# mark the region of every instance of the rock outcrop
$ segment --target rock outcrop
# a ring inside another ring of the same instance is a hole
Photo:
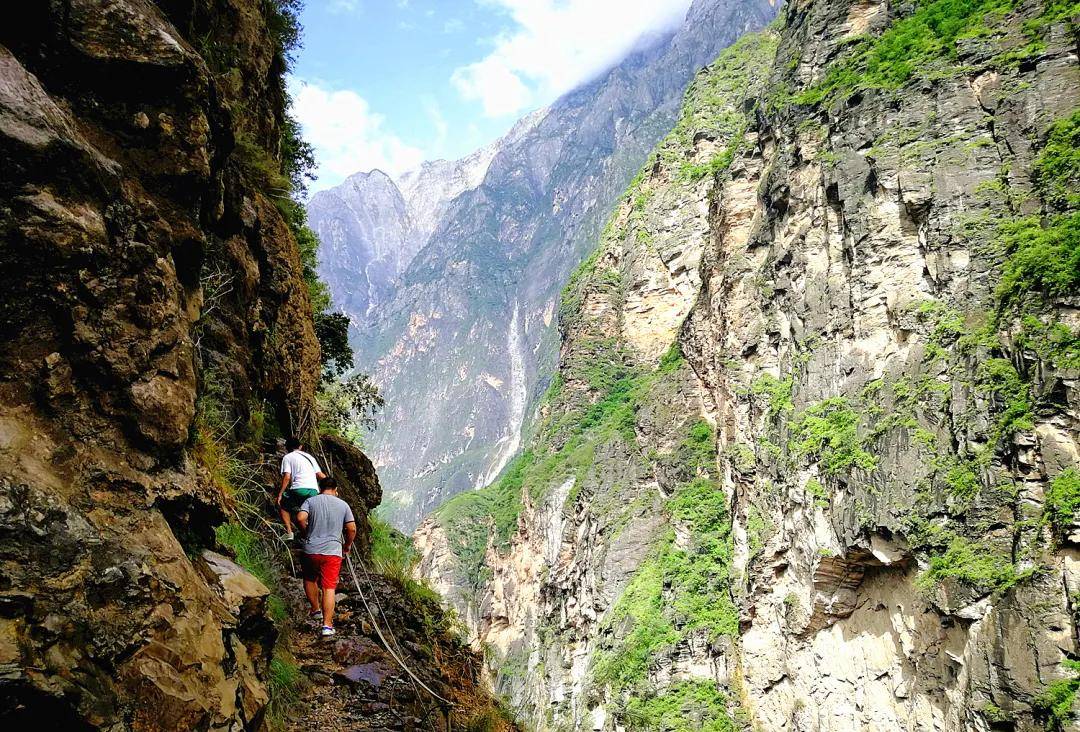
[[[526,118],[497,145],[481,179],[447,203],[428,239],[395,284],[393,297],[372,311],[367,321],[357,323],[355,343],[364,363],[376,364],[372,374],[389,403],[371,440],[372,453],[387,490],[386,514],[399,526],[410,530],[437,505],[454,494],[489,482],[516,452],[534,406],[552,372],[558,345],[554,319],[560,285],[593,246],[608,213],[641,162],[675,122],[682,93],[695,72],[743,33],[764,26],[777,11],[769,0],[696,0],[681,28],[643,45],[613,69]],[[353,281],[335,277],[334,296],[351,302]]]
[[[44,0],[6,8],[0,34],[0,262],[12,276],[0,299],[0,723],[4,730],[265,730],[275,686],[290,680],[277,632],[290,618],[279,576],[257,534],[236,524],[238,515],[259,526],[274,513],[263,491],[277,480],[276,465],[265,455],[275,433],[311,434],[321,368],[309,290],[294,234],[296,206],[284,197],[292,137],[282,81],[294,26],[290,4],[252,0]],[[328,436],[321,446],[361,519],[361,546],[369,542],[366,515],[382,496],[371,462],[345,441]],[[476,706],[492,705],[473,677],[431,662],[432,649],[413,645],[401,653]],[[400,587],[381,599],[398,626],[430,625],[434,616],[399,599]],[[431,729],[408,718],[398,729]],[[474,657],[458,652],[455,663],[469,664]],[[385,706],[392,689],[374,691]]]
[[[1071,729],[1078,678],[1076,511],[1080,505],[1079,274],[1076,255],[1080,73],[1076,6],[1042,2],[910,4],[813,0],[789,4],[777,33],[748,38],[701,75],[687,96],[683,120],[630,187],[592,259],[569,281],[560,315],[563,337],[559,374],[523,455],[492,487],[455,498],[418,530],[422,572],[458,606],[478,641],[490,648],[498,685],[538,729],[734,729],[845,731],[879,727],[926,730]]]
[[[275,631],[264,618],[264,593],[224,578],[237,572],[213,556],[188,558],[226,513],[228,500],[191,455],[197,397],[208,390],[207,379],[241,419],[263,402],[283,426],[310,410],[318,377],[319,353],[295,244],[274,204],[254,185],[236,148],[238,134],[275,150],[284,116],[280,77],[285,65],[260,4],[243,0],[182,3],[85,1],[29,3],[9,10],[0,33],[0,151],[6,165],[0,187],[0,262],[16,276],[0,301],[2,331],[2,550],[3,717],[6,725],[82,729],[233,729],[260,725],[268,697],[265,678]],[[228,74],[208,62],[210,47],[232,52]]]

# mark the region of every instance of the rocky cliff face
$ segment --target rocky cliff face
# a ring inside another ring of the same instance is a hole
[[[271,150],[279,138],[283,103],[276,80],[284,68],[257,2],[215,2],[43,2],[12,9],[0,31],[0,147],[6,168],[0,188],[0,257],[8,271],[21,273],[2,299],[3,367],[2,585],[3,711],[6,723],[75,729],[234,728],[259,725],[268,697],[265,679],[274,633],[264,611],[266,590],[254,591],[244,609],[231,605],[215,568],[188,559],[184,544],[211,537],[229,502],[191,454],[196,401],[211,370],[223,397],[245,421],[250,407],[266,401],[275,418],[298,420],[312,403],[318,375],[318,350],[295,244],[274,205],[253,186],[234,150],[238,133]],[[235,52],[233,76],[220,77],[192,43],[195,39]]]
[[[787,5],[778,33],[748,38],[701,75],[687,97],[682,121],[630,187],[592,259],[572,279],[563,299],[560,377],[544,402],[529,448],[493,487],[453,499],[417,532],[424,572],[461,609],[478,640],[491,646],[499,685],[540,729],[683,729],[856,730],[876,726],[926,730],[1071,729],[1078,679],[1076,523],[1080,516],[1077,259],[1080,103],[1077,8],[1066,3],[929,2],[912,5],[815,0]]]
[[[277,475],[260,450],[274,432],[309,434],[321,363],[308,289],[281,188],[289,138],[282,84],[292,5],[258,0],[56,0],[7,7],[0,36],[0,261],[12,277],[0,300],[0,677],[0,724],[4,729],[229,730],[266,728],[271,697],[285,678],[276,638],[290,617],[281,588],[266,586],[277,574],[235,517],[258,524],[273,513],[262,491]],[[321,451],[344,481],[360,518],[380,500],[372,463],[343,441],[328,438]],[[382,599],[400,624],[416,626],[415,604],[396,603],[394,583]],[[451,690],[481,697],[474,677],[454,677]],[[451,669],[472,659],[455,647]],[[439,676],[440,666],[425,658],[427,673]],[[439,635],[427,626],[416,642]],[[376,698],[394,692],[376,685]]]
[[[557,345],[553,322],[560,285],[590,248],[616,198],[648,153],[670,128],[677,115],[679,98],[694,73],[743,32],[764,26],[776,11],[767,0],[700,0],[693,5],[683,28],[633,55],[599,79],[571,93],[524,122],[498,145],[482,183],[451,201],[427,243],[404,274],[393,298],[359,326],[356,343],[366,362],[379,363],[374,375],[390,403],[371,445],[389,494],[388,514],[398,523],[409,528],[447,497],[490,481],[517,451],[530,408],[551,375]]]

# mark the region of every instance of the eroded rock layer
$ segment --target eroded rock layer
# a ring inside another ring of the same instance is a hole
[[[243,410],[267,400],[272,410],[298,418],[311,405],[318,376],[318,349],[295,243],[273,204],[252,184],[235,152],[237,134],[271,151],[279,142],[283,105],[279,80],[284,67],[258,2],[31,2],[9,9],[0,33],[0,155],[5,163],[0,189],[0,261],[13,278],[0,301],[2,329],[0,544],[2,555],[2,705],[6,724],[61,728],[212,729],[259,725],[268,697],[265,677],[275,633],[264,612],[266,588],[239,582],[243,604],[226,585],[237,568],[223,561],[188,560],[184,543],[211,541],[227,500],[191,456],[190,441],[201,380],[212,366],[223,397]],[[216,44],[235,50],[230,76],[219,75],[202,55]],[[207,287],[214,272],[220,281],[216,294]]]
[[[458,606],[479,641],[490,647],[498,684],[538,729],[625,729],[934,730],[1070,728],[1078,680],[1076,511],[1079,506],[1080,270],[1077,266],[1080,100],[1076,6],[1067,3],[931,1],[915,4],[813,0],[789,4],[776,31],[746,38],[701,74],[687,96],[682,120],[632,185],[591,260],[572,278],[563,297],[560,373],[525,453],[495,485],[449,502],[417,532],[424,574]]]

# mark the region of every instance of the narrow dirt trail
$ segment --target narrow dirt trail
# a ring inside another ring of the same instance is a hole
[[[307,683],[294,712],[286,722],[288,730],[388,730],[443,732],[475,728],[476,721],[486,717],[485,702],[477,697],[481,671],[479,659],[457,638],[443,631],[442,610],[409,596],[395,580],[356,567],[357,577],[383,634],[398,654],[431,690],[452,702],[450,708],[416,683],[384,647],[357,591],[347,565],[343,565],[336,622],[337,635],[329,639],[320,638],[318,624],[298,620],[288,643]],[[295,618],[303,618],[308,611],[299,577],[290,581],[288,601]]]

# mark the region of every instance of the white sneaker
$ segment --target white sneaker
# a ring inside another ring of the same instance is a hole
[[[323,626],[321,630],[321,637],[330,637],[335,635],[336,631],[333,627]]]
[[[295,537],[294,533],[290,532],[284,535],[284,541],[289,542],[293,541]]]

